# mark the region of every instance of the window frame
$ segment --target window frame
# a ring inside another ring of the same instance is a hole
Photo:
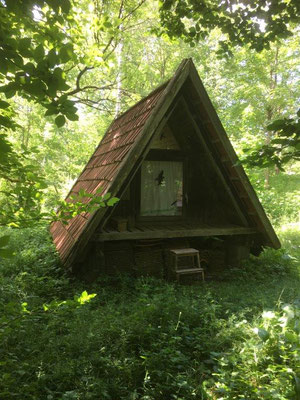
[[[182,215],[156,216],[143,216],[140,214],[141,210],[141,167],[140,167],[136,177],[136,189],[135,194],[136,214],[136,218],[137,222],[142,222],[153,221],[157,222],[170,221],[182,221],[186,219],[186,191],[187,161],[182,152],[177,150],[171,150],[151,149],[143,161],[175,161],[182,162],[183,177],[182,188]]]

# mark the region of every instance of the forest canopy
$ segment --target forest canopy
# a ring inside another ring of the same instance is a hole
[[[297,66],[299,35],[298,23],[300,16],[298,1],[238,1],[233,4],[228,2],[171,1],[151,2],[144,0],[113,1],[56,0],[0,0],[0,127],[1,196],[3,203],[0,216],[0,224],[24,225],[48,216],[47,211],[57,205],[65,184],[74,178],[87,155],[74,153],[73,139],[78,147],[78,129],[86,132],[85,144],[81,144],[88,155],[98,133],[86,129],[87,120],[93,121],[104,127],[113,114],[125,108],[167,78],[182,58],[192,56],[203,73],[203,78],[223,120],[235,140],[240,134],[248,152],[246,160],[250,166],[270,167],[274,164],[281,168],[291,160],[299,160],[299,120],[294,117],[298,83]],[[248,121],[238,122],[233,112],[247,116]],[[252,108],[259,97],[262,101],[260,113]],[[69,144],[56,151],[55,146],[60,147],[65,140]],[[48,147],[50,137],[55,143]],[[248,88],[242,95],[241,86]],[[68,165],[66,177],[63,165]],[[256,94],[252,90],[257,81]],[[233,86],[235,92],[230,100]]]
[[[284,0],[277,1],[257,0],[248,1],[242,0],[238,0],[234,2],[228,1],[220,1],[214,0],[210,1],[180,0],[166,0],[161,2],[160,7],[160,14],[162,29],[171,37],[182,37],[194,46],[198,41],[206,38],[214,28],[219,28],[224,37],[219,40],[219,54],[227,53],[232,54],[230,48],[236,46],[250,45],[249,48],[258,51],[265,49],[270,49],[270,44],[279,40],[287,38],[293,35],[292,30],[292,25],[300,22],[300,6],[297,0],[286,1]]]

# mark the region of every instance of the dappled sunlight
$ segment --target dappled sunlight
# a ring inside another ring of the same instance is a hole
[[[293,393],[294,374],[299,374],[298,360],[300,351],[297,343],[299,312],[299,277],[291,270],[297,251],[299,229],[284,229],[281,234],[284,245],[289,242],[289,249],[266,249],[259,258],[253,257],[240,268],[223,271],[223,280],[205,282],[200,285],[180,285],[149,277],[134,278],[126,275],[101,275],[93,285],[69,279],[60,268],[46,230],[36,229],[12,232],[12,243],[16,249],[16,257],[1,263],[0,276],[3,289],[0,293],[1,316],[0,333],[0,351],[2,355],[3,379],[0,383],[0,399],[10,400],[13,392],[19,398],[79,399],[100,398],[130,400],[135,391],[141,394],[140,398],[153,400],[176,399],[234,399],[247,392],[250,398],[273,400],[273,393],[279,393],[284,400],[290,398],[285,393]]]
[[[300,237],[300,214],[299,215],[299,221],[287,223],[280,226],[279,233],[283,233],[298,234]],[[299,212],[300,213],[300,210]]]

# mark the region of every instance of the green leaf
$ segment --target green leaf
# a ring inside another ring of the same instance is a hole
[[[56,107],[52,106],[54,107],[48,107],[48,109],[45,113],[44,116],[50,116],[56,114],[60,113],[59,112],[59,111]]]
[[[8,100],[9,99],[15,96],[17,90],[15,89],[17,88],[11,88],[11,90],[9,90],[5,91],[5,96]]]
[[[57,126],[57,127],[61,127],[65,124],[66,120],[64,116],[62,115],[60,115],[55,118],[55,122]]]
[[[268,129],[266,130],[274,131],[272,130],[276,131],[281,129],[285,126],[286,122],[285,120],[276,120],[270,124],[266,127]]]
[[[68,44],[66,44],[59,50],[59,54],[58,54],[60,59],[62,63],[65,63],[72,59],[73,55],[73,50],[72,45]]]
[[[262,328],[256,328],[255,331],[257,333],[261,340],[266,341],[269,337],[270,336],[269,332]]]
[[[64,77],[64,70],[63,72],[62,68],[58,67],[56,67],[53,72],[53,75],[58,78],[61,79],[65,78]]]
[[[71,4],[69,0],[61,0],[61,5],[60,5],[63,12],[67,14],[69,13],[71,8]]]
[[[35,187],[40,190],[42,190],[48,188],[48,184],[45,182],[39,182],[35,184]]]
[[[54,48],[52,49],[48,52],[47,57],[48,63],[51,68],[55,66],[58,62],[58,58],[55,50]]]
[[[6,45],[7,45],[12,49],[17,49],[18,45],[18,41],[15,38],[9,37],[10,38],[6,38]]]
[[[18,43],[18,47],[20,54],[24,57],[28,57],[28,58],[32,57],[32,52],[30,48],[31,46],[31,39],[29,38],[21,38]]]
[[[40,44],[34,49],[33,54],[34,59],[38,62],[42,60],[45,55],[45,51],[43,46],[44,45]]]
[[[57,86],[60,91],[65,91],[71,88],[70,87],[67,83],[66,83],[64,79],[60,79],[58,82],[58,85]]]
[[[47,94],[51,97],[53,98],[56,97],[57,91],[57,84],[56,86],[55,82],[50,82],[52,83],[48,83]]]
[[[6,74],[8,71],[8,65],[6,60],[4,59],[2,59],[0,63],[0,71],[3,75],[7,75]]]
[[[119,200],[118,198],[114,197],[110,198],[107,202],[107,206],[112,206],[118,202]]]
[[[25,85],[24,84],[24,88],[28,93],[39,96],[40,97],[44,96],[47,89],[47,88],[44,82],[39,79],[36,79],[32,81],[32,82]]]
[[[289,342],[293,343],[297,343],[298,341],[298,334],[295,333],[290,331],[288,331],[285,333],[285,337]]]
[[[0,238],[0,247],[4,247],[8,245],[10,238],[10,236],[9,235],[5,235],[1,237]]]
[[[0,100],[0,107],[1,109],[5,109],[9,107],[11,105],[9,103],[4,101]]]
[[[277,144],[288,145],[290,141],[289,139],[277,138],[272,140],[272,144]]]
[[[6,140],[6,135],[0,135],[0,154],[3,155],[5,153],[9,153],[13,152],[11,144]]]
[[[35,70],[35,67],[33,63],[31,62],[29,62],[25,64],[24,67],[24,71],[30,74],[34,74]]]
[[[70,113],[66,113],[65,115],[67,118],[68,119],[72,121],[76,121],[80,119],[79,118],[77,114],[73,113],[72,114]]]
[[[30,38],[26,37],[28,38],[23,38],[19,39],[18,45],[19,43],[19,48],[22,47],[29,48],[31,45],[31,38]]]
[[[11,128],[13,124],[13,123],[9,117],[4,116],[0,115],[0,127],[1,125],[7,128]]]

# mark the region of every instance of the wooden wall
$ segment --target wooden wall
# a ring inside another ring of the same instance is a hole
[[[183,154],[185,165],[184,187],[185,195],[185,205],[187,221],[197,222],[204,224],[215,226],[219,226],[231,224],[241,224],[229,197],[224,189],[223,185],[210,162],[193,129],[192,125],[184,115],[181,115],[180,110],[176,110],[174,117],[170,117],[168,129],[172,131],[175,138],[178,143]],[[132,225],[137,212],[138,204],[136,204],[136,197],[135,193],[139,186],[137,181],[140,176],[138,172],[136,176],[116,207],[115,211],[112,218],[119,217],[128,218]],[[174,141],[170,140],[165,143],[171,144],[174,148]]]

